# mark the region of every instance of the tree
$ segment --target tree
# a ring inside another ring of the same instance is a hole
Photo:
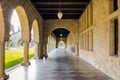
[[[10,34],[14,33],[14,27],[12,23],[10,26]]]

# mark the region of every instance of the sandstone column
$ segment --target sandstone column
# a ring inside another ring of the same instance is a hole
[[[8,78],[8,75],[5,74],[5,42],[4,41],[0,41],[0,80],[4,80]]]
[[[35,59],[39,59],[39,55],[38,48],[39,47],[38,43],[35,43],[35,47],[34,51],[35,49],[34,53],[35,51],[35,56],[34,57]]]
[[[26,66],[30,65],[29,58],[29,42],[28,41],[24,41],[24,56],[22,65]]]
[[[79,54],[79,43],[76,43],[75,46],[75,56],[77,56],[78,58]]]
[[[43,58],[43,42],[39,42],[38,47],[39,48],[38,51],[38,55],[40,59]]]
[[[47,52],[47,42],[44,42],[43,47],[43,55],[46,57],[48,57]]]

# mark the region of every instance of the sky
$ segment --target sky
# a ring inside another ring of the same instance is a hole
[[[11,23],[14,27],[14,31],[17,32],[18,30],[18,26],[21,26],[20,23],[19,17],[16,11],[14,9],[11,19]]]
[[[21,27],[20,20],[18,15],[16,11],[17,10],[14,10],[11,18],[11,25],[15,26],[14,27],[14,32],[17,32],[18,30],[18,26]],[[31,31],[32,35],[33,33],[33,28]],[[13,34],[13,32],[10,32],[10,34]]]

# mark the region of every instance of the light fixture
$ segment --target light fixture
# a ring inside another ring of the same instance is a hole
[[[59,11],[58,14],[57,14],[59,19],[61,19],[63,15],[61,11]]]
[[[62,34],[59,35],[62,37]]]
[[[59,1],[59,12],[57,14],[58,18],[61,19],[63,15],[63,13],[61,11],[61,7],[60,0]]]

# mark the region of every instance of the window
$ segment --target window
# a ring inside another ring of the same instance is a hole
[[[109,12],[111,13],[117,10],[118,8],[118,0],[109,0]]]
[[[118,8],[118,4],[117,6],[118,1],[117,0],[113,0],[114,4],[114,10],[115,12]]]
[[[113,18],[110,22],[109,35],[109,51],[110,55],[118,55],[118,18],[114,19]]]
[[[114,54],[117,55],[118,55],[118,19],[115,19],[114,22]]]

